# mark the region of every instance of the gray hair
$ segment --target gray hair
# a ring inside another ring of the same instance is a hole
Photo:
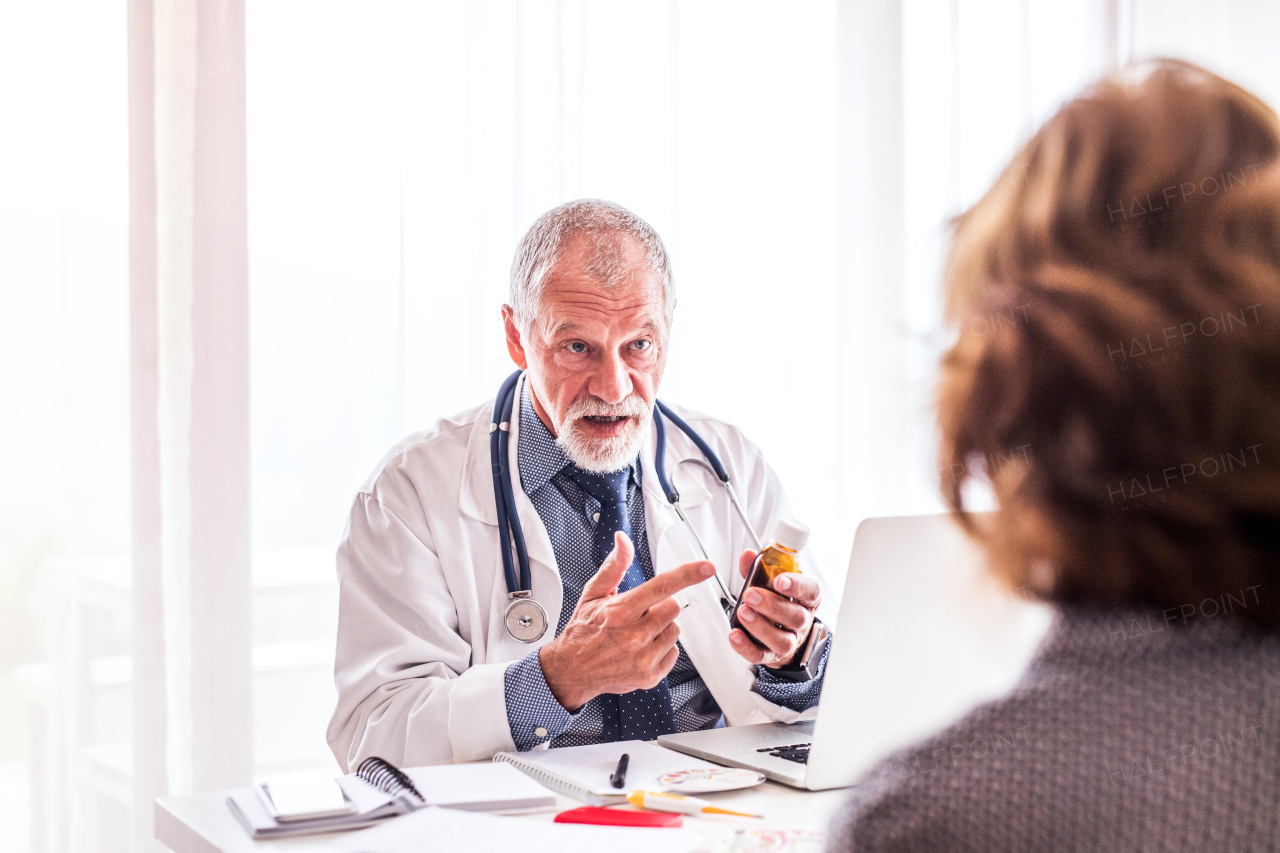
[[[517,247],[511,270],[509,300],[517,327],[526,334],[538,310],[547,279],[560,259],[561,250],[571,238],[586,234],[594,243],[586,273],[599,281],[605,290],[614,290],[628,270],[623,236],[635,240],[645,251],[648,265],[661,281],[663,289],[664,317],[669,327],[673,315],[675,300],[670,259],[662,240],[652,226],[635,214],[614,202],[596,199],[578,199],[561,205],[541,215],[528,230]]]

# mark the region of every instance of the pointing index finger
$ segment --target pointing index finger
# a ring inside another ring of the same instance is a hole
[[[681,590],[697,584],[711,577],[715,572],[715,566],[709,561],[699,561],[682,565],[659,575],[629,591],[621,594],[620,598],[624,599],[628,608],[638,617],[659,602],[665,600]]]

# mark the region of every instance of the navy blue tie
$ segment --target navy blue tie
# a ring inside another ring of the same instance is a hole
[[[667,681],[665,677],[656,687],[620,695],[603,693],[599,696],[603,720],[603,741],[610,742],[624,740],[654,740],[657,736],[676,732],[672,702]],[[621,529],[634,542],[627,498],[630,470],[600,474],[580,471],[575,468],[568,472],[575,483],[600,503],[601,507],[594,527],[593,556],[597,568],[613,549],[615,533]],[[618,588],[621,593],[634,588],[645,581],[637,550]]]

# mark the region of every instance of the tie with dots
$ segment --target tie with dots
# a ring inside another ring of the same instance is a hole
[[[674,713],[668,684],[665,677],[656,687],[620,695],[603,693],[599,698],[603,719],[603,740],[607,742],[623,740],[652,740],[662,734],[675,733]],[[583,490],[600,502],[601,508],[593,530],[593,558],[597,568],[614,548],[614,534],[620,530],[634,540],[628,509],[627,492],[630,470],[599,474],[572,469],[570,476]],[[617,589],[622,592],[635,588],[645,581],[637,553]]]

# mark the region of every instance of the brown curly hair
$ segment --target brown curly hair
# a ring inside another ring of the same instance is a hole
[[[957,219],[946,271],[947,317],[958,337],[944,357],[938,394],[942,471],[959,472],[941,484],[945,500],[989,552],[993,569],[1007,582],[1052,601],[1161,607],[1170,622],[1227,612],[1256,626],[1280,627],[1280,195],[1280,129],[1275,112],[1253,94],[1195,65],[1159,59],[1117,72],[1060,109],[1016,156],[986,196]],[[984,521],[966,511],[964,491],[973,479],[988,479],[1002,511]]]

